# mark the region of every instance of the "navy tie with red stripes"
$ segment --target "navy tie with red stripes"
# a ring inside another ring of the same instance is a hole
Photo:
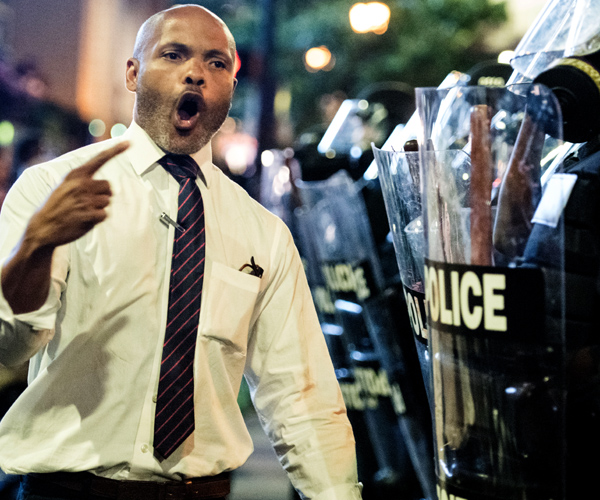
[[[169,154],[162,158],[159,162],[180,184],[178,203],[177,226],[175,232],[170,278],[169,303],[156,406],[154,433],[154,449],[160,457],[167,458],[194,430],[194,373],[193,369],[198,328],[204,271],[205,249],[204,210],[201,194],[196,182],[199,168],[196,162],[189,156]]]

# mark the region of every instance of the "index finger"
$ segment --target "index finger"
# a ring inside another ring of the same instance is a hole
[[[73,170],[69,175],[69,177],[87,177],[91,178],[104,164],[114,157],[126,150],[130,145],[128,141],[123,141],[101,152],[83,165]]]

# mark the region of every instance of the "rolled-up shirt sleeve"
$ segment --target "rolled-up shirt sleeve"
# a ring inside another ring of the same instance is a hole
[[[5,298],[0,287],[0,363],[6,366],[14,366],[26,361],[50,341],[54,334],[57,313],[60,307],[60,297],[66,286],[66,278],[68,270],[68,246],[56,248],[53,257],[51,286],[48,292],[47,300],[41,308],[30,313],[15,315]],[[58,180],[45,178],[40,173],[30,174],[26,171],[8,193],[0,213],[0,277],[4,265],[20,241],[30,218],[44,202]]]
[[[288,230],[283,228],[273,251],[270,275],[262,277],[268,281],[258,301],[255,321],[250,340],[246,371],[246,376],[257,412],[280,460],[297,490],[301,492],[303,498],[319,500],[348,500],[361,498],[361,486],[357,481],[355,443],[333,367],[316,314],[300,258]]]

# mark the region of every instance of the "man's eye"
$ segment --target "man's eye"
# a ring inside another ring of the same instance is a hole
[[[218,68],[221,69],[225,69],[227,67],[225,63],[221,61],[213,61],[213,65]]]
[[[179,54],[178,54],[174,52],[168,52],[170,53],[166,53],[164,57],[171,60],[175,60],[179,59]]]

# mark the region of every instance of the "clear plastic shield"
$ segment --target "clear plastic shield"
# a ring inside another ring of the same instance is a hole
[[[373,147],[374,153],[377,164],[388,217],[393,238],[400,275],[404,285],[412,290],[424,292],[423,283],[424,236],[423,234],[419,155],[417,151],[386,151]]]
[[[305,271],[312,296],[333,364],[338,374],[349,369],[349,354],[343,342],[342,336],[343,330],[337,318],[333,297],[325,281],[320,265],[312,229],[315,212],[302,207],[297,209],[294,214],[296,221],[295,225],[297,232],[296,242],[303,261]]]
[[[377,443],[372,442],[368,419],[365,418],[365,411],[372,402],[372,398],[365,397],[361,388],[361,383],[355,376],[350,355],[340,318],[336,311],[333,294],[328,287],[321,269],[320,259],[315,241],[318,234],[314,229],[317,225],[314,221],[317,212],[306,207],[301,207],[295,211],[297,234],[296,240],[304,265],[307,278],[319,318],[346,407],[349,419],[355,433],[358,475],[364,486],[366,498],[370,496],[379,497],[381,461],[378,457],[383,454],[377,452]]]
[[[373,147],[394,244],[395,252],[420,365],[431,409],[433,402],[431,396],[431,362],[427,344],[428,342],[423,274],[425,251],[425,242],[422,219],[422,210],[419,155],[417,151],[385,151]]]
[[[539,266],[523,258],[535,222],[539,220],[539,206],[548,202],[554,215],[561,212],[552,194],[542,196],[542,175],[549,166],[559,143],[548,140],[548,133],[559,137],[561,119],[558,105],[548,89],[538,86],[516,94],[504,88],[465,87],[445,90],[417,88],[417,107],[423,128],[418,139],[423,187],[423,216],[425,251],[424,284],[428,310],[428,329],[432,360],[437,471],[440,498],[454,496],[471,500],[556,499],[564,496],[565,418],[564,334],[563,323],[564,289],[560,281],[564,266],[563,233],[557,229],[546,243],[552,248],[551,257]]]
[[[590,54],[600,49],[600,2],[596,0],[549,0],[516,48],[511,64],[515,71],[508,84],[517,83],[526,79],[532,80],[559,59]]]
[[[352,365],[352,370],[365,406],[364,413],[381,471],[389,470],[397,477],[393,481],[398,489],[389,494],[423,494],[431,500],[435,496],[431,434],[431,425],[425,427],[421,409],[429,416],[423,385],[420,398],[415,385],[414,370],[419,370],[410,333],[399,330],[396,315],[402,315],[402,297],[388,292],[364,203],[356,184],[344,170],[325,181],[298,184],[300,194],[310,218],[310,228],[324,280],[334,302],[336,315],[340,322]],[[408,341],[415,359],[414,368],[406,361],[406,353],[398,340],[400,336]]]
[[[370,228],[364,203],[357,191],[353,181],[345,171],[340,171],[326,181],[298,183],[299,191],[304,207],[308,214],[311,236],[325,285],[332,295],[337,313],[341,318],[343,327],[348,340],[349,350],[364,353],[372,351],[373,347],[362,318],[362,308],[360,304],[383,288],[384,280]]]
[[[425,298],[423,281],[424,258],[425,254],[422,216],[421,189],[419,155],[414,147],[419,129],[419,114],[415,112],[405,126],[399,125],[380,149],[372,145],[374,157],[373,163],[365,174],[365,178],[379,177],[394,246],[395,253],[419,361],[428,398],[432,408],[431,389],[431,363],[427,345],[427,332]],[[444,89],[466,85],[468,81],[468,76],[453,70],[437,88]]]

